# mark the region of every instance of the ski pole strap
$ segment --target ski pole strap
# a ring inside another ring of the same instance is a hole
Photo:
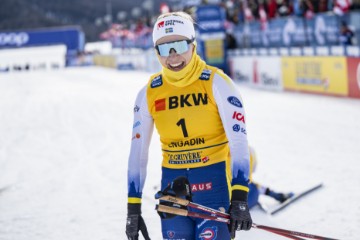
[[[321,236],[319,236],[311,234],[294,231],[277,228],[267,226],[263,225],[258,225],[254,223],[253,223],[252,227],[255,228],[260,229],[274,233],[278,234],[279,233],[285,234],[288,235],[303,237],[312,239],[323,240],[336,240],[338,239],[329,238]]]

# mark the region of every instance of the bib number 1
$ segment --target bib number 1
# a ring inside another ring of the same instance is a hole
[[[181,119],[177,122],[177,126],[181,126],[181,127],[183,134],[184,137],[188,137],[188,133],[186,128],[185,119],[183,118]]]

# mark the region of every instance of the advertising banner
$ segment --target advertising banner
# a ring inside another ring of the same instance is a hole
[[[282,82],[281,61],[281,57],[260,57],[258,58],[254,58],[252,63],[253,69],[252,80],[252,84],[257,87],[263,88],[269,90],[283,90]]]
[[[27,47],[32,46],[53,45],[57,45],[62,44],[66,45],[68,52],[71,51],[75,52],[83,50],[84,44],[84,35],[80,27],[75,26],[73,27],[47,28],[30,30],[7,32],[0,32],[0,48],[8,48]]]
[[[283,90],[282,82],[281,61],[281,57],[262,57],[240,56],[236,56],[231,58],[230,63],[231,63],[232,77],[235,81],[240,82],[246,83],[250,84],[255,87],[262,88],[270,90]]]
[[[216,5],[202,5],[197,7],[196,14],[197,29],[200,37],[198,37],[198,52],[201,57],[209,64],[220,68],[227,72],[229,71],[227,64],[227,58],[225,42],[225,27],[224,29],[225,14],[224,9]]]
[[[360,98],[360,58],[347,58],[348,76],[348,83],[349,93],[349,97],[358,98]]]
[[[245,83],[249,84],[252,80],[253,68],[254,57],[240,56],[233,56],[235,57],[231,57],[230,61],[229,61],[231,65],[231,71],[232,69],[231,75],[233,80],[238,82]]]
[[[283,82],[285,90],[299,91],[342,96],[348,96],[347,65],[345,57],[283,57],[282,62]]]

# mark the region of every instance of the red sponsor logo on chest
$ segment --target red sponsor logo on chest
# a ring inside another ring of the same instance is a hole
[[[162,111],[166,109],[166,100],[165,98],[163,99],[159,99],[155,101],[155,111]]]

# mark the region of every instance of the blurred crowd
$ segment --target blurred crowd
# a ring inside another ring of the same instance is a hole
[[[344,15],[351,9],[360,8],[360,0],[226,0],[222,4],[226,11],[228,20],[229,20],[235,23],[257,20],[262,20],[265,18],[269,20],[276,18],[294,15],[299,17],[312,18],[317,13],[333,11],[336,15]]]
[[[258,21],[265,23],[270,20],[281,17],[292,16],[302,17],[310,19],[317,13],[332,12],[340,16],[344,15],[352,9],[360,9],[360,0],[224,0],[219,3],[225,10],[227,19],[225,29],[232,29],[235,25],[240,24],[245,22]],[[100,35],[101,39],[110,40],[115,47],[120,47],[143,46],[145,49],[151,46],[151,41],[152,26],[158,15],[165,12],[183,10],[194,16],[196,10],[196,6],[189,5],[181,9],[172,9],[170,6],[162,5],[155,16],[143,16],[135,20],[130,20],[120,23],[112,24],[111,27]],[[208,0],[203,0],[201,4],[207,4]]]

